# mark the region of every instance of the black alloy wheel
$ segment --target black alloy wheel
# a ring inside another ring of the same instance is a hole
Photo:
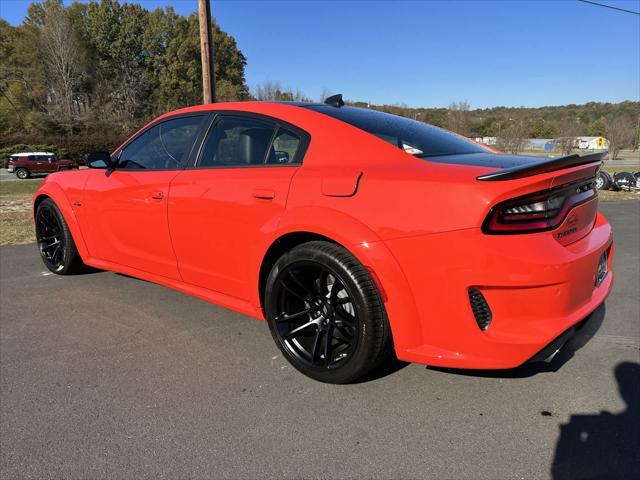
[[[68,227],[61,213],[55,203],[50,199],[45,199],[37,207],[35,216],[36,238],[39,251],[44,263],[50,271],[62,275],[72,273],[78,270],[83,265]]]
[[[268,279],[265,300],[267,316],[273,337],[285,357],[296,368],[307,375],[318,380],[331,383],[347,383],[362,376],[375,367],[385,358],[384,353],[390,349],[390,337],[388,324],[380,295],[368,272],[350,253],[338,246],[327,242],[310,242],[299,246],[286,254],[276,263]]]
[[[330,369],[338,367],[353,351],[357,343],[356,331],[358,327],[358,318],[351,297],[342,283],[325,266],[308,262],[299,262],[288,266],[278,280],[276,295],[279,314],[274,318],[279,338],[291,353],[297,357],[299,361],[311,367]]]

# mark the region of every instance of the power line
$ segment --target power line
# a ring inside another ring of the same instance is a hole
[[[599,3],[589,0],[576,0],[583,3],[591,4],[592,5],[606,8],[623,12],[638,15],[640,15],[640,12],[635,11],[621,8],[610,5],[603,4]]]

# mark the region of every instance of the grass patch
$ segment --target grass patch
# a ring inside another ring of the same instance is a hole
[[[606,191],[600,190],[598,193],[599,200],[603,202],[611,201],[632,200],[640,200],[640,191]]]
[[[0,211],[0,245],[3,245],[35,242],[34,226],[31,211]]]
[[[606,162],[602,168],[602,170],[612,174],[620,172],[627,172],[634,173],[640,171],[640,165],[632,166],[617,166],[613,167],[607,166]]]
[[[38,180],[10,181],[4,181],[0,182],[0,245],[14,244],[35,242],[34,228],[31,210],[31,202],[34,194],[44,180],[40,179]]]
[[[35,194],[35,193],[42,183],[44,179],[38,179],[34,180],[8,181],[0,181],[0,196],[11,195],[31,195]]]

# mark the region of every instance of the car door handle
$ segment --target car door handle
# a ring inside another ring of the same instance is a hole
[[[164,197],[164,193],[161,191],[156,191],[151,194],[151,198],[157,200],[162,200]]]
[[[253,196],[258,199],[265,199],[269,200],[275,198],[275,191],[268,189],[255,189],[253,192]]]

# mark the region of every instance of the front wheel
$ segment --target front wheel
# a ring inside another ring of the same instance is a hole
[[[27,170],[23,168],[18,168],[15,173],[17,178],[21,179],[25,179],[29,178],[30,174],[31,173]]]
[[[340,246],[328,242],[314,241],[297,246],[286,253],[276,262],[268,278],[265,293],[265,311],[273,338],[287,360],[297,369],[309,377],[328,383],[349,383],[363,376],[379,365],[387,357],[391,347],[389,326],[380,294],[367,269],[352,255]]]
[[[39,251],[45,266],[54,273],[62,275],[76,273],[83,269],[84,265],[79,255],[70,231],[64,218],[54,201],[48,198],[38,205],[35,216],[36,238]]]

